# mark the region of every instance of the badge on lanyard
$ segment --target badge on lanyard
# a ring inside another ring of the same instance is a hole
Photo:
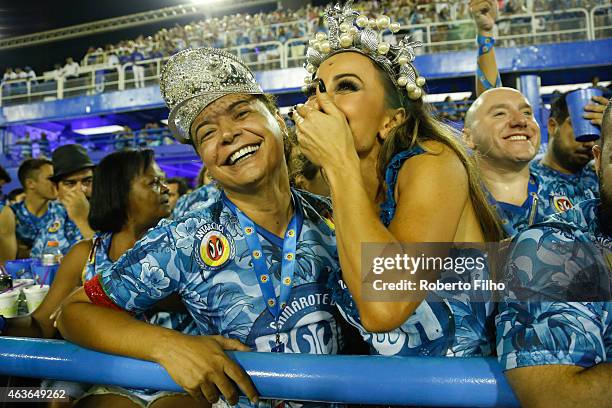
[[[298,219],[298,208],[294,199],[294,212],[286,231],[283,242],[281,269],[281,276],[280,297],[277,299],[269,270],[266,264],[266,258],[259,239],[255,223],[251,220],[223,194],[223,199],[225,203],[237,216],[252,256],[253,267],[263,296],[266,302],[267,308],[276,321],[275,346],[271,348],[271,352],[284,352],[286,345],[281,341],[279,319],[281,314],[289,299],[292,287],[295,268],[295,257],[297,245]]]

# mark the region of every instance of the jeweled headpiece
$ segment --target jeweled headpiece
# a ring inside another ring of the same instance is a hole
[[[179,142],[186,143],[190,141],[190,128],[197,115],[208,105],[218,99],[229,94],[260,94],[264,93],[251,71],[239,58],[223,50],[211,48],[198,48],[181,51],[171,57],[165,65],[160,76],[160,89],[162,96],[170,110],[168,125]]]
[[[412,63],[415,59],[415,53],[414,48],[422,46],[421,42],[412,42],[408,34],[395,46],[382,40],[382,33],[388,29],[393,33],[400,31],[400,23],[391,23],[389,16],[381,15],[376,19],[370,19],[351,8],[353,1],[348,0],[342,8],[339,3],[334,6],[328,6],[325,12],[329,33],[318,32],[315,38],[309,41],[309,46],[307,50],[305,68],[310,74],[314,74],[324,60],[337,53],[351,51],[360,53],[370,58],[386,72],[396,87],[401,91],[405,89],[410,99],[417,100],[422,97],[425,78],[420,76]],[[309,76],[306,81],[306,87],[312,84],[312,80]]]

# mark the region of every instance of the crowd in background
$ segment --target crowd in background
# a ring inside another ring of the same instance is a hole
[[[56,80],[60,78],[68,79],[79,77],[79,66],[104,64],[109,66],[133,63],[144,60],[168,57],[183,49],[202,47],[230,48],[276,41],[283,43],[291,39],[302,38],[308,33],[326,29],[323,24],[324,6],[314,7],[309,4],[296,10],[280,9],[267,13],[245,14],[236,14],[195,21],[188,24],[165,28],[150,36],[141,35],[134,39],[121,41],[116,44],[89,47],[80,63],[69,57],[64,65],[56,64],[49,79]],[[355,9],[372,17],[382,14],[393,15],[402,26],[410,26],[460,21],[469,19],[468,3],[463,1],[401,0],[373,1],[356,2]],[[520,46],[532,41],[528,36],[532,24],[541,31],[548,23],[554,29],[559,27],[554,21],[559,18],[560,11],[576,8],[590,8],[608,3],[604,0],[498,0],[502,17],[537,12],[551,12],[552,14],[519,24],[501,21],[499,27],[500,35],[518,35],[516,39],[502,41],[501,46]],[[475,32],[472,24],[442,24],[432,29],[431,38],[432,42],[454,41],[473,37]],[[243,59],[261,62],[263,68],[266,61],[278,59],[278,50],[271,46],[262,45],[246,53]],[[4,83],[10,80],[24,80],[36,81],[38,75],[30,68],[8,67],[2,79]],[[424,40],[424,29],[410,29],[410,33],[417,40]],[[144,81],[138,78],[141,74],[136,67],[134,72],[136,87],[144,86]],[[457,44],[440,46],[435,51],[460,49]],[[572,40],[558,35],[550,37],[550,41]],[[303,45],[296,44],[294,55],[304,51]]]

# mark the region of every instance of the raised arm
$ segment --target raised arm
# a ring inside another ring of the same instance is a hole
[[[494,29],[495,23],[498,13],[498,5],[496,0],[470,0],[470,12],[476,24],[478,33],[477,39],[478,49],[476,80],[476,92],[478,96],[488,89],[502,86],[496,59],[494,45]]]

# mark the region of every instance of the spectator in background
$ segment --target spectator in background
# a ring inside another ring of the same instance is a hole
[[[20,157],[23,161],[23,159],[27,159],[32,157],[32,141],[30,138],[30,133],[26,131],[24,138],[17,141],[18,142],[14,143],[20,147]]]
[[[45,132],[41,132],[40,137],[37,142],[39,149],[39,155],[42,156],[49,157],[51,154],[50,146],[50,142],[47,137],[47,135]]]
[[[18,68],[15,69],[15,73],[17,77],[17,79],[23,80],[27,80],[27,73],[22,70],[22,69],[18,67]]]
[[[10,191],[7,196],[7,204],[10,205],[22,202],[25,198],[25,193],[23,189],[24,188],[17,188]]]
[[[3,210],[2,209],[5,204],[4,198],[2,193],[2,189],[4,185],[10,183],[12,179],[11,178],[7,171],[1,166],[0,167],[0,210]]]
[[[78,63],[74,61],[72,57],[69,57],[66,59],[66,63],[62,69],[62,73],[64,78],[68,79],[69,78],[77,78],[79,75],[79,71],[80,67]]]
[[[3,76],[3,80],[4,82],[12,80],[18,79],[18,77],[16,73],[14,72],[12,68],[7,68]]]
[[[48,179],[53,173],[53,165],[51,161],[45,158],[26,159],[18,168],[18,178],[25,192],[25,197],[23,201],[10,206],[11,217],[16,224],[13,232],[19,242],[21,257],[28,257],[31,246],[45,224],[50,219],[60,210],[60,205],[55,200],[57,192],[53,183]]]
[[[27,65],[24,69],[25,73],[26,73],[26,77],[32,84],[36,84],[37,82],[36,78],[37,78],[35,71],[30,67],[28,66]]]
[[[61,80],[63,80],[63,70],[60,64],[59,63],[55,63],[57,64],[54,64],[54,69],[52,72],[52,80],[58,82]]]
[[[169,192],[169,203],[171,212],[174,209],[179,198],[185,195],[188,191],[188,187],[187,183],[185,179],[181,177],[174,177],[166,180],[166,184],[168,188]]]
[[[133,46],[128,50],[129,54],[129,61],[132,65],[132,69],[134,77],[134,83],[136,88],[141,88],[145,86],[145,69],[144,65],[137,64],[141,61],[145,59],[144,54],[138,49],[140,48]]]
[[[83,146],[75,144],[71,144],[58,147],[53,153],[52,160],[54,171],[49,180],[54,183],[57,190],[61,209],[43,224],[39,234],[35,237],[31,253],[31,257],[40,257],[49,241],[57,241],[62,254],[66,254],[73,245],[82,239],[92,239],[94,232],[88,223],[89,207],[89,200],[92,193],[93,171],[94,165]]]

